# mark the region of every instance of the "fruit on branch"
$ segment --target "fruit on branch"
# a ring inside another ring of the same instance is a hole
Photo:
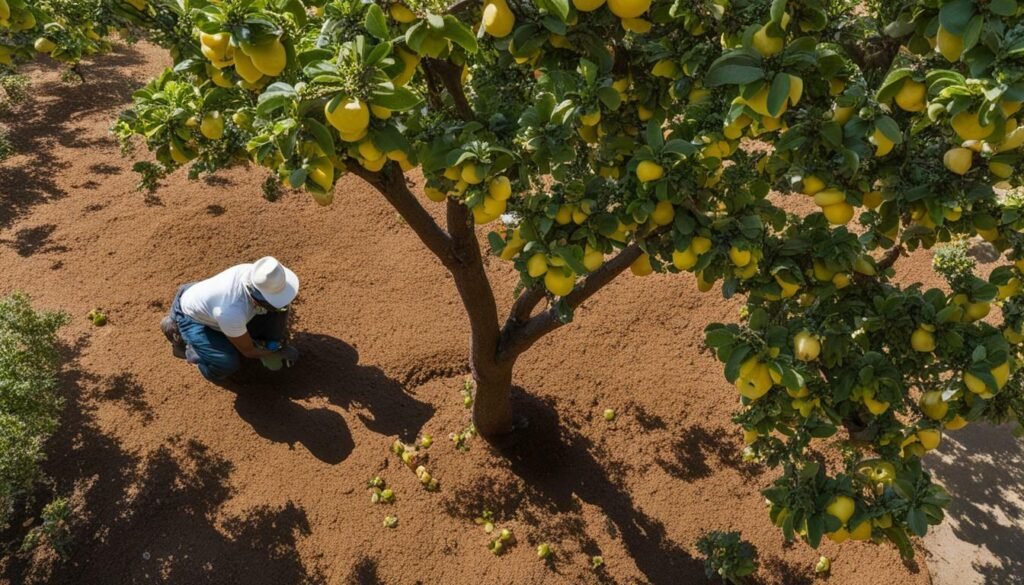
[[[949,62],[955,62],[959,61],[964,49],[963,39],[961,36],[951,33],[940,25],[937,32],[935,49]]]
[[[651,4],[651,0],[608,0],[608,6],[610,11],[621,19],[634,18],[638,17],[645,13],[649,8]]]
[[[482,28],[488,34],[496,38],[502,38],[510,34],[515,24],[515,16],[508,6],[505,0],[485,0],[482,16]]]
[[[797,358],[802,361],[813,361],[817,359],[821,350],[821,344],[819,339],[806,330],[803,330],[796,334],[793,339],[794,353]]]
[[[961,147],[956,147],[947,150],[943,157],[943,164],[950,171],[959,175],[964,175],[968,173],[972,166],[974,153],[969,149]]]
[[[636,169],[637,178],[644,183],[658,180],[664,176],[664,168],[656,162],[648,160],[644,160],[639,163]]]
[[[370,116],[367,104],[358,98],[349,97],[347,98],[336,98],[328,102],[325,108],[325,116],[328,122],[341,134],[343,139],[347,136],[353,137],[365,132],[369,125]],[[352,143],[357,140],[347,140]]]
[[[933,352],[936,348],[935,336],[934,335],[935,327],[929,324],[920,324],[911,335],[911,346],[915,351],[923,353]]]
[[[282,73],[287,64],[287,51],[279,38],[275,38],[259,44],[241,44],[242,52],[248,56],[256,70],[269,77],[276,77]]]
[[[907,78],[894,98],[897,105],[905,111],[913,113],[923,111],[926,107],[927,86],[923,83]]]
[[[941,421],[946,415],[949,409],[948,403],[943,400],[941,391],[934,390],[923,393],[919,401],[919,406],[922,412],[928,417],[934,420]]]

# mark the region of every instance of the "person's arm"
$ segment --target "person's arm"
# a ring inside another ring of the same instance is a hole
[[[257,346],[247,331],[243,335],[236,337],[227,336],[229,340],[244,357],[251,359],[258,359],[276,354],[274,352]]]

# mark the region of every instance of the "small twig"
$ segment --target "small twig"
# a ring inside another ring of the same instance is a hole
[[[475,5],[479,4],[480,0],[460,0],[449,6],[446,12],[449,14],[457,16],[462,12],[467,11]]]

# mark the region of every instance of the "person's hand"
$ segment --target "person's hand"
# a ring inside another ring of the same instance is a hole
[[[289,345],[283,347],[275,353],[283,360],[285,361],[287,366],[291,366],[299,360],[300,352],[293,346]]]

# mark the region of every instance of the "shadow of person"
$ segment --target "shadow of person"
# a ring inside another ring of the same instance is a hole
[[[273,387],[275,392],[296,399],[320,397],[356,416],[369,431],[385,436],[395,436],[411,442],[434,413],[434,406],[417,399],[406,391],[403,385],[388,376],[377,367],[360,365],[358,351],[344,341],[330,335],[298,331],[293,333],[291,343],[301,351],[301,360],[293,367],[270,375],[262,374],[252,383]]]
[[[556,408],[551,402],[514,387],[513,392],[514,410],[528,418],[529,426],[523,432],[523,436],[513,443],[497,448],[509,461],[511,471],[522,479],[530,492],[525,496],[551,513],[569,512],[578,509],[578,499],[601,509],[618,530],[625,546],[639,569],[651,584],[704,582],[703,564],[690,556],[687,551],[669,538],[662,523],[641,511],[624,485],[611,479],[623,475],[610,468],[610,461],[595,459],[595,445],[586,437],[561,424]]]
[[[333,465],[342,462],[354,449],[354,440],[343,417],[338,413],[326,408],[307,408],[282,395],[276,388],[292,383],[286,372],[256,371],[262,369],[258,362],[245,363],[242,372],[228,380],[215,384],[236,394],[234,406],[241,419],[247,422],[257,434],[273,442],[287,444],[293,447],[297,443],[302,445],[318,460]]]
[[[264,368],[256,360],[244,360],[243,369],[230,379],[218,385],[236,394],[235,408],[241,418],[250,424],[257,433],[271,441],[291,444],[300,443],[321,461],[332,464],[340,463],[350,454],[354,446],[352,435],[341,415],[327,408],[307,408],[293,401],[320,398],[355,415],[367,429],[385,436],[396,436],[411,442],[434,413],[434,407],[417,399],[405,391],[403,386],[375,367],[359,365],[358,353],[351,345],[332,336],[314,333],[296,332],[291,337],[291,343],[301,351],[301,359],[293,367],[274,372]]]

